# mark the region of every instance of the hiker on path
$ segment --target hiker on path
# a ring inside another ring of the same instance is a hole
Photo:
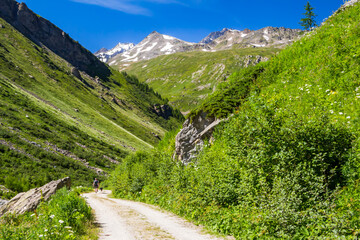
[[[93,185],[95,193],[99,192],[98,191],[99,185],[99,181],[96,177],[93,183]]]

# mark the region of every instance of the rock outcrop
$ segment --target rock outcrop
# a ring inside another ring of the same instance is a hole
[[[247,67],[256,65],[261,62],[268,61],[269,59],[269,58],[257,55],[258,56],[247,55],[244,61],[244,67]]]
[[[184,122],[183,127],[177,135],[175,141],[175,152],[174,157],[181,161],[185,164],[187,164],[193,160],[196,156],[196,155],[201,149],[204,143],[204,139],[209,138],[213,131],[215,126],[217,126],[223,120],[212,117],[207,117],[206,113],[202,112],[202,113],[193,118],[193,120],[188,119]]]
[[[78,69],[74,67],[71,69],[71,74],[75,76],[77,78],[81,80],[82,80],[81,74],[80,73]]]
[[[50,22],[34,13],[27,7],[25,3],[18,3],[13,0],[0,0],[0,17],[4,19],[19,31],[39,46],[44,46],[67,61],[80,70],[86,72],[93,77],[98,76],[104,79],[106,79],[111,73],[107,66],[99,60],[90,52],[83,47],[77,42],[75,41],[67,34]]]
[[[165,104],[166,105],[154,105],[152,111],[153,109],[153,112],[157,114],[159,116],[165,118],[163,119],[168,119],[172,116],[173,116],[171,107],[170,106]]]
[[[26,192],[20,193],[18,194],[7,203],[0,207],[0,217],[6,213],[18,214],[22,214],[26,212],[34,211],[42,201],[47,201],[52,195],[56,193],[57,190],[62,188],[66,186],[66,187],[70,188],[71,182],[70,178],[68,177],[62,179],[53,181],[41,187],[32,189]]]

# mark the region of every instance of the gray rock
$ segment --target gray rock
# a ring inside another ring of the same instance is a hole
[[[201,150],[204,143],[204,139],[211,137],[214,127],[218,125],[222,120],[211,117],[207,117],[206,113],[203,112],[197,116],[191,121],[188,119],[184,122],[183,127],[177,135],[175,139],[175,151],[174,158],[177,158],[185,164],[187,164],[192,161],[196,157],[197,153]]]
[[[8,203],[9,201],[8,200],[0,199],[0,208],[4,205]]]
[[[66,187],[70,188],[71,182],[70,178],[68,177],[62,179],[53,181],[41,187],[32,189],[26,192],[20,193],[18,194],[8,202],[4,205],[0,207],[0,217],[6,213],[10,213],[18,215],[27,212],[34,211],[42,201],[46,201],[59,189],[66,186]]]
[[[82,77],[78,69],[74,67],[71,69],[71,74],[75,76],[77,78],[81,80],[82,80]]]
[[[244,67],[253,66],[261,62],[268,61],[269,59],[269,58],[257,55],[258,56],[247,55],[245,58],[244,63]]]

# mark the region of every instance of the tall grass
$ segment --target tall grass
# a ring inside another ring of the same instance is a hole
[[[19,216],[11,215],[4,215],[0,220],[0,238],[5,240],[24,239],[46,239],[53,240],[57,239],[61,240],[65,239],[69,239],[73,240],[78,239],[90,239],[87,236],[91,228],[95,228],[90,224],[93,219],[90,207],[86,203],[75,191],[68,191],[65,187],[56,193],[48,202],[43,202],[34,213],[27,213]]]

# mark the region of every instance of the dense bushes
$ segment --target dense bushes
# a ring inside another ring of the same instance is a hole
[[[185,166],[171,158],[171,151],[164,151],[166,144],[162,143],[157,151],[146,154],[142,153],[131,157],[113,173],[112,180],[114,191],[118,197],[129,197],[156,204],[201,223],[216,231],[233,235],[238,239],[354,239],[359,237],[359,222],[360,124],[360,95],[359,32],[360,7],[359,4],[345,10],[332,17],[320,28],[308,34],[268,62],[233,75],[229,85],[225,85],[194,113],[203,110],[217,117],[230,117],[216,128],[213,141],[207,144],[195,162]]]
[[[305,121],[293,116],[289,122],[275,115],[274,109],[262,105],[262,110],[247,109],[241,114],[235,116],[215,133],[215,143],[207,147],[195,163],[185,166],[172,160],[170,156],[155,152],[151,154],[139,153],[128,158],[113,174],[114,192],[116,196],[135,198],[156,204],[205,224],[217,231],[243,238],[262,236],[281,238],[290,238],[294,236],[305,236],[303,231],[309,225],[315,225],[322,234],[331,234],[329,228],[333,222],[323,226],[317,224],[320,219],[329,217],[335,210],[327,207],[335,203],[333,194],[342,195],[338,191],[346,182],[348,176],[344,174],[349,165],[354,136],[348,129],[339,125],[330,123],[326,116],[315,121]],[[349,218],[343,221],[353,221]],[[319,215],[318,211],[324,211]]]
[[[0,238],[3,239],[50,239],[52,240],[57,239],[61,240],[66,239],[79,239],[89,231],[89,224],[92,218],[91,209],[86,203],[84,199],[80,198],[76,192],[69,191],[64,188],[60,190],[47,202],[42,203],[35,213],[29,213],[19,216],[4,215],[0,220]]]

